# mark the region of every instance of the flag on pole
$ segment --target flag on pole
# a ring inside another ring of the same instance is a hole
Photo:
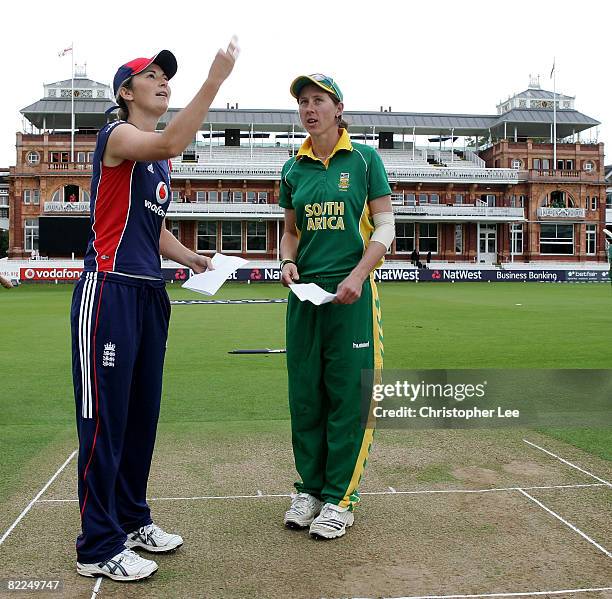
[[[73,49],[72,44],[71,46],[64,49],[57,54],[59,55],[57,56],[62,57],[69,53],[72,53]]]
[[[550,74],[550,78],[552,78],[555,70],[555,59],[553,59],[553,63],[552,68]]]

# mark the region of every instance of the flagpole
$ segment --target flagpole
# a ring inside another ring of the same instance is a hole
[[[74,102],[74,44],[72,41],[71,46],[72,69],[71,80],[71,162],[74,166],[74,133],[75,125]]]
[[[556,114],[556,107],[557,103],[556,92],[556,61],[554,57],[553,64],[553,170],[557,170],[557,153]]]

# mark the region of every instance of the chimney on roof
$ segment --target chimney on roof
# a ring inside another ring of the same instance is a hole
[[[229,111],[230,108],[230,106],[229,102],[227,102],[226,107]]]
[[[388,112],[392,112],[392,109],[390,105],[388,108]]]
[[[380,108],[380,112],[384,112],[383,107],[381,104]]]

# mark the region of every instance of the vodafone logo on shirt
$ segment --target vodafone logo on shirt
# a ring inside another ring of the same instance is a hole
[[[81,268],[33,268],[29,267],[20,269],[20,280],[26,280],[37,281],[48,280],[53,281],[57,280],[68,281],[73,281],[79,278],[83,269]]]
[[[169,195],[168,188],[164,181],[158,183],[156,190],[156,199],[159,204],[164,204],[168,199]]]

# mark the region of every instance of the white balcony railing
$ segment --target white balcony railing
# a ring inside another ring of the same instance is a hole
[[[90,206],[89,202],[52,202],[48,201],[44,203],[44,213],[52,212],[65,213],[77,212],[81,213],[85,212],[89,214]]]
[[[519,182],[519,173],[514,169],[493,169],[463,166],[457,168],[418,166],[392,166],[386,165],[386,171],[390,181],[423,181],[476,183],[481,182],[511,184]],[[172,175],[178,179],[184,178],[203,179],[227,179],[242,178],[279,180],[282,166],[278,164],[260,164],[252,163],[242,164],[230,163],[210,165],[200,164],[177,164],[173,162],[172,167]]]
[[[519,179],[518,172],[513,169],[493,169],[473,167],[464,167],[457,168],[437,167],[412,167],[400,168],[402,167],[387,168],[386,171],[390,181],[424,181],[477,183],[479,182],[512,184],[518,183]]]
[[[450,206],[444,205],[420,205],[418,206],[394,206],[394,212],[398,215],[405,215],[427,217],[469,219],[478,218],[512,220],[524,220],[524,208],[479,206],[463,205]]]
[[[171,202],[166,213],[169,218],[185,218],[211,215],[228,218],[258,218],[275,219],[282,218],[284,214],[284,209],[277,204],[258,204],[246,202],[236,203],[192,202],[183,203]]]
[[[537,208],[537,216],[540,218],[584,218],[586,215],[586,208],[564,208],[542,207]]]
[[[172,175],[177,178],[185,178],[185,177],[197,179],[232,179],[238,177],[253,179],[279,179],[282,168],[282,165],[274,164],[266,165],[252,163],[250,164],[234,164],[230,163],[210,165],[198,164],[189,165],[187,164],[176,164],[172,162]]]

